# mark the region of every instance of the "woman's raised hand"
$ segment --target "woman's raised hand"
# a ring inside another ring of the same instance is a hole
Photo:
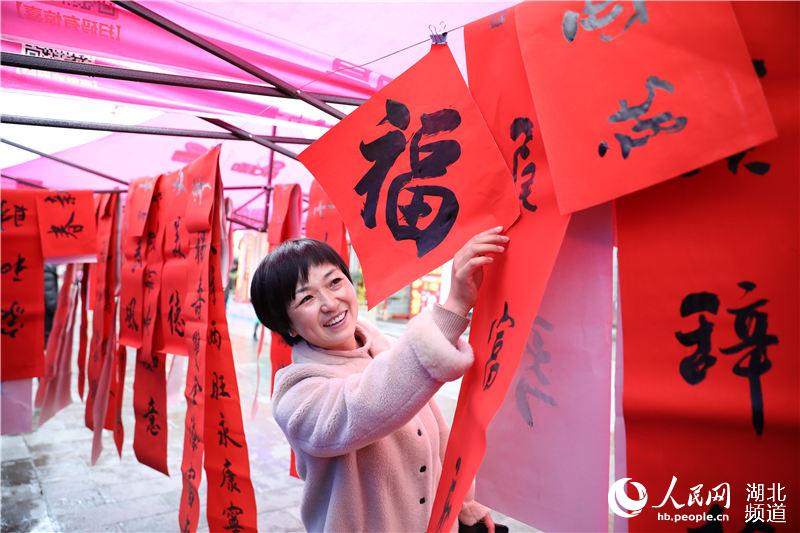
[[[466,316],[474,305],[478,295],[478,291],[483,279],[482,267],[493,262],[493,254],[505,252],[505,246],[510,238],[500,234],[503,228],[499,226],[480,233],[471,238],[455,255],[453,260],[450,293],[443,307],[455,313]]]

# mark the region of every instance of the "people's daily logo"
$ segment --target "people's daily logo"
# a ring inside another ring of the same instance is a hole
[[[621,478],[613,483],[609,489],[608,494],[608,501],[609,507],[615,515],[625,518],[631,518],[637,516],[646,505],[648,497],[645,487],[640,483],[630,480],[633,478]],[[635,489],[638,495],[637,499],[630,498],[626,491],[626,484],[630,481],[631,486]]]

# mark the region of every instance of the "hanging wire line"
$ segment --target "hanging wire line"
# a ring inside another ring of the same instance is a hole
[[[342,67],[325,73],[309,81],[296,89],[301,90],[313,84],[323,80],[332,75],[344,71],[364,67],[423,44],[431,42],[435,27],[429,26],[431,33],[428,38],[388,53],[382,56],[360,64]],[[287,39],[282,38],[241,22],[232,20],[222,15],[204,10],[196,5],[189,5],[183,2],[177,2],[184,6],[227,21],[233,24],[243,26],[258,33],[290,42],[297,45],[302,46]],[[278,106],[272,105],[268,105],[255,114],[255,116],[260,116],[264,113]],[[440,22],[441,27],[438,34],[446,34],[444,22]],[[455,31],[463,28],[467,24],[463,24],[459,26],[446,31],[448,32]]]

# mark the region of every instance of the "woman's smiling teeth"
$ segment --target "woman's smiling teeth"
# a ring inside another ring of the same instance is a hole
[[[324,324],[324,327],[330,327],[335,326],[342,322],[344,319],[346,315],[347,311],[344,311],[332,318],[331,320]]]

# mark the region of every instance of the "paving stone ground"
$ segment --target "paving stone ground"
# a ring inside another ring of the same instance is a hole
[[[96,465],[90,465],[92,433],[84,425],[84,405],[77,396],[77,388],[73,383],[73,403],[43,425],[27,435],[2,436],[0,449],[2,486],[0,513],[3,532],[131,532],[150,533],[178,531],[178,510],[181,491],[180,466],[183,439],[185,358],[178,358],[170,379],[168,404],[169,458],[170,478],[138,463],[132,449],[133,427],[132,391],[135,354],[129,351],[123,414],[126,431],[122,457],[118,457],[110,431],[104,435],[104,451]],[[255,321],[248,305],[232,303],[229,309],[229,321],[250,456],[251,474],[257,499],[259,529],[270,532],[303,532],[299,508],[303,482],[288,476],[290,450],[281,431],[271,416],[268,379],[270,371],[267,345],[260,361],[256,362],[256,343],[252,336]],[[452,419],[457,399],[459,382],[445,384],[436,397],[445,417]],[[495,520],[507,524],[515,532],[532,532],[537,530],[496,513]],[[379,327],[388,335],[396,337],[403,331],[403,324],[379,323]],[[258,409],[254,417],[250,415],[259,375]],[[199,532],[209,531],[202,512]],[[201,501],[205,501],[205,482],[200,492]]]

